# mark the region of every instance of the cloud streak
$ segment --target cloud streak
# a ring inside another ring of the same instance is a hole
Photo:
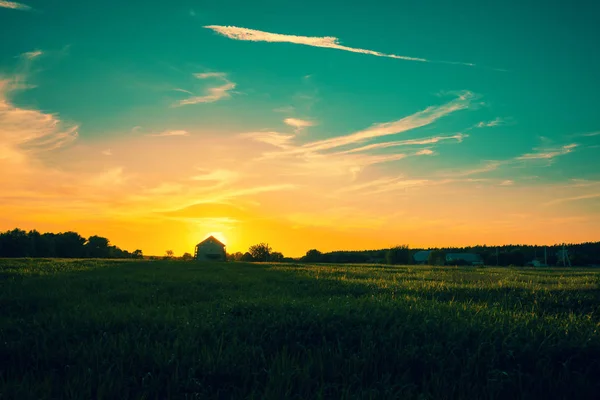
[[[0,8],[5,8],[17,10],[28,11],[32,10],[32,7],[29,6],[21,3],[8,1],[0,0]]]
[[[449,136],[439,136],[421,139],[413,139],[398,141],[394,141],[379,143],[372,144],[356,148],[341,152],[339,153],[347,154],[378,149],[400,146],[416,145],[420,145],[435,144],[441,141],[448,140],[455,140],[460,143],[465,138],[469,135],[460,133],[455,135]]]
[[[573,143],[573,144],[566,145],[559,148],[551,149],[536,149],[535,148],[536,152],[523,154],[523,155],[516,158],[516,160],[540,160],[544,159],[546,160],[550,159],[573,152],[578,145]]]
[[[563,198],[559,198],[548,202],[543,205],[546,206],[554,205],[566,202],[578,201],[583,200],[587,200],[591,199],[600,198],[600,193],[591,193],[593,194],[589,194],[577,196]]]
[[[500,126],[504,125],[508,122],[507,121],[499,117],[489,122],[479,122],[476,126],[477,128],[492,127]]]
[[[230,39],[244,41],[279,43],[290,43],[315,47],[335,49],[350,52],[375,56],[419,62],[438,62],[422,58],[405,56],[392,54],[388,54],[372,50],[357,48],[341,45],[339,39],[331,36],[319,37],[303,36],[273,33],[269,32],[240,27],[230,26],[209,25],[204,27]],[[442,62],[440,63],[456,64],[470,66],[475,66],[471,63],[453,62]]]
[[[336,137],[306,144],[302,147],[307,150],[316,151],[325,150],[366,141],[377,138],[396,134],[428,125],[445,116],[457,111],[467,109],[470,104],[470,100],[475,96],[469,92],[464,92],[460,97],[452,101],[441,106],[431,106],[422,111],[416,113],[396,121],[376,124],[366,129],[344,136]]]
[[[53,150],[69,144],[77,138],[78,126],[63,123],[57,116],[36,110],[19,108],[10,103],[8,97],[9,93],[19,88],[21,84],[12,82],[4,79],[0,84],[0,160],[6,160],[20,162],[25,161],[30,155]]]
[[[195,78],[203,80],[208,79],[214,79],[222,81],[220,85],[211,87],[206,90],[206,94],[200,96],[186,90],[180,89],[175,90],[192,95],[190,97],[178,101],[174,106],[180,106],[204,103],[210,103],[229,98],[231,97],[230,91],[236,88],[236,84],[228,80],[226,74],[215,72],[210,72],[208,73],[197,73],[193,75]]]
[[[284,118],[284,123],[294,128],[295,128],[296,131],[300,131],[305,128],[314,126],[317,124],[313,121],[294,118],[286,118],[285,120]]]
[[[188,132],[184,130],[169,130],[156,134],[151,134],[147,136],[162,137],[185,136],[189,136],[189,132]]]

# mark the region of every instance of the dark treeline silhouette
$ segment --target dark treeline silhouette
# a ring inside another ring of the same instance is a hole
[[[441,265],[445,264],[445,254],[454,253],[472,253],[480,255],[485,265],[513,266],[524,266],[536,260],[540,263],[546,263],[550,266],[563,265],[561,255],[562,245],[541,246],[521,245],[484,246],[433,248],[422,248],[410,249],[406,246],[399,246],[389,249],[357,251],[337,251],[322,253],[315,249],[310,250],[298,261],[310,263],[376,263],[399,264],[415,264],[414,253],[425,250],[431,250],[432,254],[424,261],[430,264]],[[565,245],[571,265],[579,266],[600,265],[600,242],[589,242],[585,243]],[[452,262],[452,266],[458,263]]]
[[[142,250],[136,250],[130,253],[115,246],[110,244],[109,239],[98,236],[91,236],[87,239],[75,232],[51,233],[41,233],[35,230],[27,232],[20,229],[16,229],[0,233],[0,257],[47,257],[70,258],[143,258]]]
[[[513,266],[525,266],[535,261],[550,266],[563,265],[563,259],[561,255],[562,245],[541,246],[525,245],[482,246],[411,249],[407,246],[398,246],[388,249],[353,251],[336,251],[323,253],[316,249],[312,249],[299,259],[285,257],[281,252],[275,252],[267,243],[260,243],[250,247],[246,253],[227,254],[228,261],[269,262],[341,263],[367,263],[407,265],[415,263],[414,254],[420,251],[432,250],[423,262],[434,265],[449,264],[445,260],[445,255],[452,253],[471,253],[478,254],[485,265]],[[111,244],[107,238],[94,235],[86,239],[77,233],[72,231],[60,233],[41,233],[35,230],[27,231],[15,229],[0,233],[0,257],[46,257],[69,258],[144,258],[141,249],[130,253]],[[577,266],[600,265],[600,242],[589,242],[585,243],[565,245],[571,265]],[[184,260],[193,260],[192,254],[186,253],[180,258]],[[169,250],[164,258],[174,259],[173,252]],[[453,260],[450,264],[457,265]]]
[[[239,252],[227,255],[227,260],[230,261],[255,262],[288,262],[297,261],[292,258],[286,257],[280,252],[274,252],[270,246],[266,243],[260,243],[255,245],[250,246],[247,252],[243,253]]]

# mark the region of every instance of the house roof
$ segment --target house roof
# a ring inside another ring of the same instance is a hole
[[[196,245],[197,246],[198,246],[204,243],[209,242],[214,242],[224,247],[225,247],[225,244],[220,241],[213,236],[209,236],[209,237],[205,239]]]

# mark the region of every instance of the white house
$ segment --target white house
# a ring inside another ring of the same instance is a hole
[[[210,236],[201,242],[196,245],[195,249],[194,258],[199,261],[226,261],[226,252],[225,245],[214,237]]]

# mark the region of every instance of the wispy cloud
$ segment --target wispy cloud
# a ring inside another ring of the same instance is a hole
[[[448,171],[441,174],[442,176],[451,177],[465,177],[475,175],[492,171],[497,170],[503,163],[499,161],[487,161],[483,166],[471,168],[463,170],[457,171]]]
[[[379,149],[399,146],[420,145],[434,144],[446,140],[455,140],[460,143],[465,138],[469,135],[460,133],[455,135],[449,136],[439,136],[420,139],[413,139],[398,141],[392,141],[380,143],[377,143],[359,147],[341,152],[340,153],[346,154]]]
[[[497,170],[502,166],[509,166],[522,165],[526,163],[534,163],[540,160],[545,160],[551,163],[554,158],[573,152],[578,145],[574,143],[566,145],[560,147],[550,148],[538,148],[534,149],[534,152],[524,154],[509,159],[501,160],[488,160],[484,166],[456,171],[447,171],[441,174],[442,176],[451,177],[463,177],[485,173]],[[507,185],[512,184],[512,181],[505,181],[501,184]]]
[[[600,193],[591,193],[593,194],[589,194],[577,196],[562,198],[555,199],[546,203],[544,203],[544,206],[547,206],[554,205],[566,202],[585,200],[597,198],[600,198]]]
[[[306,120],[295,118],[286,118],[285,120],[284,118],[284,123],[292,127],[297,131],[299,131],[305,128],[310,127],[316,125],[315,121]]]
[[[21,3],[8,1],[0,0],[0,8],[5,8],[17,10],[28,11],[32,10],[32,7],[29,6]]]
[[[460,110],[467,109],[471,99],[475,96],[469,92],[464,92],[460,97],[441,106],[431,106],[422,111],[416,113],[396,121],[376,124],[366,129],[351,134],[318,141],[306,144],[301,147],[305,150],[318,151],[359,143],[380,137],[392,135],[400,133],[428,125],[443,117]]]
[[[520,156],[515,159],[518,160],[523,160],[550,159],[573,152],[578,145],[573,143],[574,144],[565,145],[559,148],[547,149],[533,149],[537,151],[531,153],[527,153]]]
[[[25,109],[14,106],[10,101],[8,97],[12,91],[23,88],[23,84],[20,80],[16,83],[10,80],[0,80],[0,160],[24,161],[31,154],[53,150],[66,145],[75,140],[78,135],[78,126],[64,123],[55,115],[31,109]]]
[[[421,150],[416,152],[415,155],[433,155],[434,153],[435,152],[430,149],[423,149]]]
[[[103,150],[101,153],[106,156],[111,156],[112,154],[112,153],[111,149],[105,149],[107,150]]]
[[[40,50],[34,50],[36,51],[27,52],[22,54],[22,56],[30,60],[40,56],[44,53]]]
[[[272,145],[278,147],[286,149],[290,147],[290,143],[296,136],[292,134],[286,134],[273,131],[269,131],[267,132],[252,132],[244,133],[237,136],[243,138],[251,139],[255,141],[264,143]]]
[[[504,125],[508,122],[506,121],[508,120],[498,117],[497,118],[491,121],[485,122],[480,122],[475,126],[479,128],[490,127],[494,127]]]
[[[512,180],[505,180],[499,183],[500,186],[512,186],[514,183],[514,181]]]
[[[195,78],[203,80],[208,79],[215,79],[221,81],[220,85],[206,89],[206,94],[198,96],[189,91],[181,89],[175,89],[178,91],[189,94],[191,96],[178,102],[174,105],[179,106],[203,103],[210,103],[231,97],[230,91],[236,88],[236,84],[228,80],[226,73],[212,72],[207,73],[197,73],[193,75]]]
[[[162,137],[183,136],[189,136],[189,132],[188,132],[184,130],[169,130],[156,134],[150,134],[147,136]]]
[[[424,58],[404,56],[384,53],[367,49],[355,48],[341,45],[338,38],[329,36],[323,37],[300,36],[294,35],[273,33],[240,27],[230,26],[209,25],[204,27],[231,39],[245,41],[280,43],[290,43],[317,47],[334,49],[357,53],[403,60],[422,62],[434,62]],[[474,64],[458,62],[444,62],[447,63],[474,66]]]
[[[191,177],[190,179],[196,181],[206,181],[229,182],[235,181],[239,177],[239,173],[235,171],[231,170],[220,169],[214,170],[209,171],[204,169],[200,169],[200,174]]]
[[[462,141],[467,135],[461,133],[450,136],[439,136],[420,139],[413,139],[401,141],[393,141],[357,146],[362,143],[370,140],[400,133],[428,125],[445,116],[459,110],[467,109],[475,95],[469,92],[461,92],[457,98],[443,105],[429,107],[421,111],[396,121],[377,124],[363,130],[346,135],[310,142],[300,145],[294,143],[298,136],[276,132],[251,132],[238,135],[238,137],[247,139],[277,147],[277,150],[268,150],[260,154],[256,161],[280,160],[282,165],[277,167],[278,174],[289,176],[308,175],[318,172],[333,176],[341,176],[350,174],[354,180],[358,173],[368,166],[395,161],[414,156],[433,155],[434,151],[428,148],[410,153],[380,154],[373,154],[372,151],[395,146],[432,144],[445,140],[451,140]]]
[[[600,136],[600,131],[594,131],[596,132],[592,132],[573,134],[569,136],[571,137],[591,137]]]

